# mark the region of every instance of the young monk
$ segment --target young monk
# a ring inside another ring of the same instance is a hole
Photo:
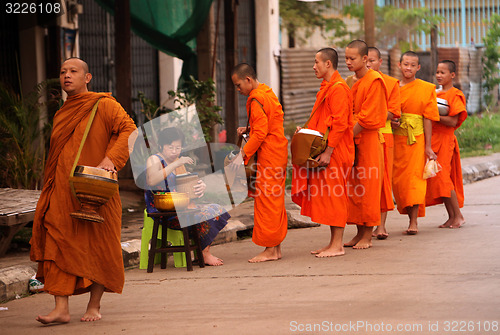
[[[66,323],[70,321],[69,304],[69,296],[91,292],[86,311],[80,320],[85,322],[101,320],[100,303],[104,291],[121,293],[124,283],[124,268],[120,240],[122,207],[118,192],[99,209],[99,213],[104,219],[104,223],[93,223],[70,218],[70,214],[80,208],[80,203],[72,193],[69,182],[69,177],[92,110],[96,102],[100,99],[96,114],[81,153],[78,164],[96,167],[116,172],[124,166],[129,157],[128,144],[129,135],[136,129],[135,124],[118,102],[108,93],[89,92],[86,85],[93,79],[86,62],[77,58],[70,58],[63,63],[60,70],[60,83],[63,90],[68,94],[68,98],[54,116],[49,152],[44,174],[44,185],[36,208],[31,241],[30,259],[38,263],[37,279],[44,282],[44,290],[55,297],[55,308],[46,315],[40,315],[35,319],[43,324],[54,323]]]
[[[358,79],[351,88],[354,102],[353,107],[355,124],[353,129],[353,133],[356,150],[356,158],[348,181],[350,189],[349,200],[349,214],[347,222],[357,226],[357,235],[350,241],[344,245],[358,249],[366,249],[372,246],[372,235],[373,227],[380,225],[380,203],[381,191],[384,168],[383,149],[378,129],[384,127],[387,117],[387,90],[381,74],[376,71],[367,68],[366,63],[368,56],[368,48],[365,42],[360,40],[354,40],[346,46],[345,57],[347,68],[354,73]]]
[[[376,47],[369,47],[368,52],[367,67],[379,72],[384,80],[387,90],[387,103],[388,107],[387,112],[387,118],[385,126],[380,131],[384,138],[383,146],[384,156],[384,172],[382,181],[381,204],[380,202],[381,217],[380,224],[375,230],[373,236],[380,240],[384,240],[389,236],[385,226],[388,211],[391,211],[395,208],[392,193],[392,176],[394,152],[394,142],[391,122],[398,120],[401,115],[401,108],[399,84],[399,80],[385,74],[380,71],[380,67],[382,64],[382,60],[380,52]]]
[[[441,87],[437,92],[437,97],[446,100],[449,105],[449,111],[447,115],[440,115],[440,121],[432,121],[432,149],[437,155],[437,160],[443,168],[435,177],[427,179],[426,206],[431,206],[444,202],[449,217],[447,221],[438,227],[443,228],[459,228],[466,222],[460,210],[464,202],[464,196],[461,163],[458,142],[454,132],[464,121],[467,117],[465,97],[462,92],[453,86],[453,80],[456,75],[456,66],[454,62],[449,60],[444,60],[438,63],[436,74],[436,78]]]
[[[257,153],[257,174],[254,191],[250,195],[255,198],[254,213],[254,226],[252,239],[255,244],[265,247],[264,251],[248,261],[254,263],[282,259],[281,244],[287,233],[287,217],[284,198],[286,168],[288,157],[288,142],[284,134],[283,122],[284,118],[282,107],[272,89],[258,81],[255,71],[251,66],[245,63],[241,63],[234,68],[232,74],[232,80],[238,91],[243,95],[248,96],[247,105],[247,113],[249,117],[250,139],[241,151],[244,162],[247,163],[250,157]],[[237,131],[239,136],[247,131],[246,127],[240,127]]]
[[[398,211],[402,214],[407,214],[409,218],[409,227],[404,233],[408,235],[415,235],[419,232],[417,218],[425,216],[425,208],[426,180],[422,179],[426,159],[434,159],[438,158],[431,148],[432,130],[432,121],[439,121],[439,115],[437,107],[435,85],[415,78],[416,73],[420,70],[419,57],[415,52],[408,51],[402,54],[398,65],[403,77],[400,83],[401,111],[400,127],[394,129],[394,154],[393,177],[393,189]]]
[[[330,226],[331,237],[329,242],[325,247],[310,252],[317,257],[330,257],[344,255],[343,234],[348,215],[347,178],[354,159],[352,100],[352,95],[346,83],[340,76],[337,70],[338,60],[337,52],[331,48],[324,48],[317,52],[313,69],[317,78],[323,80],[310,117],[308,128],[324,134],[329,128],[328,145],[325,151],[316,158],[321,168],[308,169],[294,165],[292,183],[292,200],[301,207],[301,214],[310,217],[312,221]]]

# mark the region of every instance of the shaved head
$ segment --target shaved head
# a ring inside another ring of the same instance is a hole
[[[249,77],[252,79],[256,80],[257,78],[256,73],[253,67],[246,63],[241,63],[237,65],[236,65],[233,70],[232,72],[232,76],[235,75],[239,78],[242,79]]]
[[[334,70],[336,70],[338,66],[338,55],[335,49],[331,48],[322,48],[316,53],[320,55],[322,60],[326,62],[328,59],[332,64],[332,66]]]
[[[89,71],[89,67],[87,63],[85,61],[78,57],[69,57],[71,58],[67,58],[63,63],[69,60],[74,59],[79,60],[81,64],[84,71],[84,73],[90,73]]]
[[[360,55],[363,56],[367,56],[368,54],[368,47],[366,43],[362,40],[354,40],[348,44],[346,48],[357,49]]]
[[[378,48],[374,47],[368,47],[368,52],[373,51],[371,52],[376,52],[377,55],[379,59],[381,58],[381,54]]]
[[[445,64],[448,68],[451,74],[452,73],[456,73],[456,66],[455,62],[454,62],[450,60],[443,60],[438,63],[440,64]]]
[[[400,64],[402,61],[404,56],[413,57],[417,58],[418,62],[418,64],[420,64],[419,62],[419,58],[418,54],[413,51],[407,51],[403,53],[400,58]]]

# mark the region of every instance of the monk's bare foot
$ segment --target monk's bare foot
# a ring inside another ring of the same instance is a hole
[[[70,320],[70,314],[67,312],[65,312],[54,310],[49,313],[50,314],[44,315],[38,315],[36,319],[36,321],[43,323],[41,324],[60,323],[68,323]]]
[[[216,257],[209,252],[204,250],[202,251],[205,264],[211,266],[219,266],[223,265],[223,260],[217,257]]]
[[[446,222],[438,226],[438,228],[450,228],[450,227],[452,223],[452,219],[450,217]]]
[[[344,244],[344,247],[353,247],[361,240],[361,236],[356,235],[352,240]]]
[[[277,247],[278,259],[281,259],[282,258],[281,245],[278,245]]]
[[[366,239],[362,239],[352,247],[354,248],[352,249],[367,249],[371,247],[372,247],[372,243],[370,239],[370,241],[364,240]]]
[[[330,257],[341,256],[345,254],[344,248],[341,246],[339,247],[337,247],[323,248],[323,250],[315,255],[315,257],[321,258]]]
[[[99,308],[92,308],[88,307],[86,313],[82,316],[81,321],[84,322],[90,322],[97,321],[101,319],[101,316]]]
[[[326,250],[332,246],[328,245],[324,247],[313,251],[310,251],[311,254],[316,255]]]
[[[456,219],[450,224],[449,228],[454,229],[460,228],[465,224],[465,220],[463,219]]]
[[[266,247],[266,249],[262,252],[248,261],[248,262],[252,263],[256,263],[261,262],[278,260],[279,258],[278,247]]]
[[[384,240],[387,239],[388,235],[389,235],[385,228],[386,227],[378,226],[374,231],[372,235],[372,237],[375,237],[380,240]]]

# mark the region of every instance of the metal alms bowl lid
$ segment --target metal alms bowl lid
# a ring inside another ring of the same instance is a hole
[[[118,183],[117,178],[117,173],[108,171],[100,168],[80,165],[75,168],[74,176],[89,178],[94,179],[101,180],[113,183]]]

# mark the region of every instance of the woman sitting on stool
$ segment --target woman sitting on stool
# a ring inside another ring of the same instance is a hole
[[[146,176],[149,189],[145,191],[145,200],[148,214],[158,212],[154,204],[154,192],[168,192],[175,191],[175,181],[176,175],[183,174],[187,172],[184,164],[194,164],[193,158],[184,156],[179,158],[184,142],[184,136],[180,130],[172,127],[162,130],[159,135],[158,141],[160,152],[148,158],[147,163],[147,171]],[[208,204],[210,205],[197,206],[200,211],[195,214],[195,220],[202,223],[195,225],[199,232],[201,240],[201,246],[205,264],[216,266],[224,264],[221,258],[216,257],[209,252],[210,245],[215,238],[219,231],[225,227],[230,216],[222,207],[216,204]],[[206,188],[205,184],[202,180],[198,180],[198,184],[194,186],[194,192],[196,196],[202,197]],[[178,218],[173,216],[169,221],[167,226],[172,229],[181,229]]]

